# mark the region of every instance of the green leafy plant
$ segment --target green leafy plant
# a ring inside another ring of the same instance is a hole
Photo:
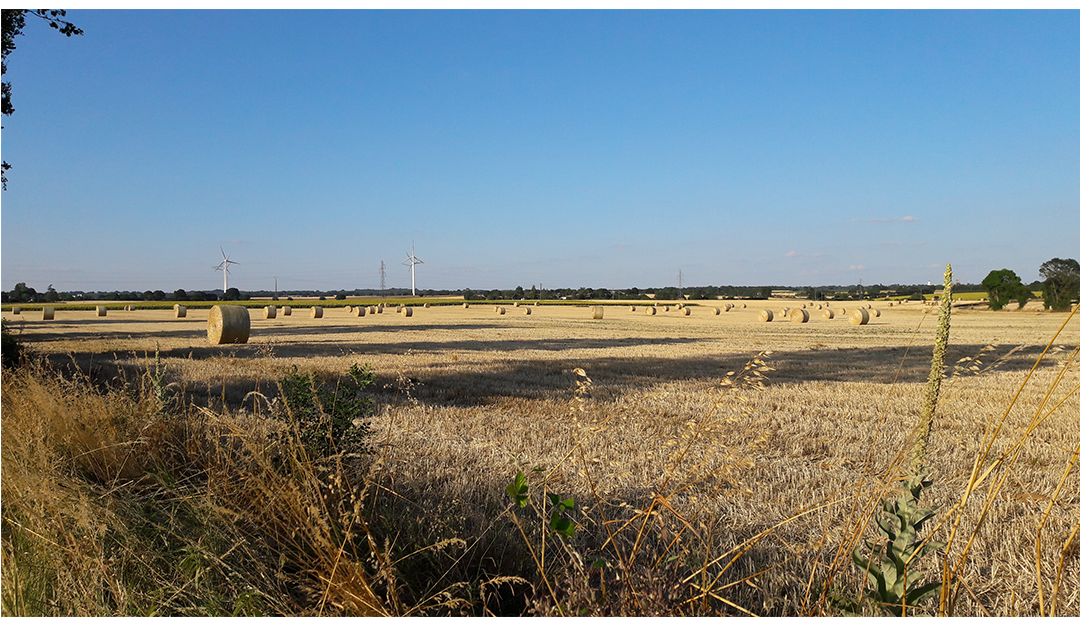
[[[573,498],[563,498],[559,495],[554,493],[546,494],[552,506],[552,511],[548,526],[554,534],[558,535],[565,539],[572,538],[575,534],[576,523],[571,519],[567,513],[575,508],[575,502]],[[524,473],[519,471],[512,482],[506,488],[507,493],[514,498],[515,505],[519,508],[526,508],[530,505],[529,485]],[[541,467],[537,467],[532,470],[538,474],[545,470]]]
[[[906,610],[937,594],[941,587],[939,582],[918,585],[925,575],[915,568],[921,558],[945,544],[941,542],[918,539],[918,534],[927,520],[934,516],[936,510],[919,504],[923,490],[933,484],[924,471],[905,481],[900,495],[895,502],[884,501],[876,520],[880,541],[864,541],[870,553],[866,557],[856,549],[851,555],[858,570],[868,573],[870,585],[866,594],[872,603],[897,616],[905,615]]]
[[[338,452],[351,453],[363,453],[367,451],[365,440],[370,433],[370,426],[365,422],[372,414],[373,400],[366,392],[374,381],[374,375],[368,367],[353,364],[346,378],[333,387],[320,385],[314,372],[300,374],[294,364],[293,372],[278,382],[287,413],[295,424],[301,441],[314,457],[325,457]]]
[[[574,509],[574,499],[570,498],[562,499],[559,495],[549,492],[548,497],[553,507],[552,514],[549,525],[553,532],[565,539],[573,537],[575,531],[576,523],[566,515],[567,512]]]
[[[932,484],[925,463],[943,376],[951,323],[952,285],[951,265],[947,265],[931,366],[910,464],[910,476],[903,483],[900,494],[894,502],[883,499],[875,519],[880,541],[864,541],[870,553],[866,556],[857,549],[852,552],[852,560],[857,569],[868,577],[870,583],[865,595],[870,602],[897,616],[906,615],[908,609],[937,594],[942,586],[939,582],[918,585],[925,575],[914,568],[921,558],[945,544],[917,537],[924,523],[935,514],[935,509],[920,505],[923,490]],[[835,601],[846,612],[852,611]]]

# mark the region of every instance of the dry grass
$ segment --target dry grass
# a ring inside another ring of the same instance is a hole
[[[610,306],[601,325],[592,323],[590,308],[545,306],[528,316],[493,316],[481,308],[435,307],[404,316],[358,318],[330,313],[318,325],[297,316],[252,321],[250,344],[218,347],[205,344],[206,311],[190,310],[188,319],[171,319],[168,311],[138,311],[97,319],[92,312],[66,312],[52,323],[23,322],[22,339],[57,365],[72,363],[102,386],[138,379],[157,345],[171,382],[195,414],[213,415],[215,427],[250,433],[261,402],[251,391],[273,398],[277,381],[293,367],[337,376],[355,362],[370,363],[380,379],[379,409],[372,421],[378,442],[365,513],[374,534],[407,551],[458,538],[467,545],[416,567],[405,559],[395,566],[415,587],[394,603],[389,567],[360,560],[346,566],[348,582],[329,576],[334,613],[365,613],[344,597],[365,595],[378,612],[407,613],[407,605],[475,594],[467,613],[583,610],[588,614],[739,614],[800,615],[834,613],[824,590],[857,596],[860,583],[847,555],[879,495],[888,493],[916,421],[934,338],[933,308],[901,305],[859,327],[817,316],[801,323],[756,323],[757,312],[778,302],[755,302],[722,315],[649,316]],[[1080,444],[1076,323],[1071,320],[1036,367],[1040,353],[1066,320],[1064,315],[955,311],[944,390],[929,451],[935,482],[924,501],[941,507],[938,533],[954,545],[925,559],[930,578],[941,579],[946,560],[953,581],[946,605],[956,615],[1080,615],[1077,552],[1080,497],[1074,464]],[[4,516],[8,528],[12,500],[40,514],[17,522],[33,528],[55,526],[53,541],[69,540],[77,559],[102,563],[77,573],[98,594],[117,574],[95,550],[115,522],[80,481],[86,471],[95,485],[138,481],[153,470],[124,460],[125,441],[142,440],[154,421],[133,419],[140,429],[119,431],[92,425],[119,411],[154,412],[73,387],[27,393],[56,406],[40,424],[9,407],[11,375],[4,373]],[[577,534],[567,549],[541,528],[550,512],[508,514],[506,486],[520,469],[531,477],[539,506],[546,491],[576,498]],[[294,613],[321,605],[309,588],[306,600],[283,599],[325,565],[334,571],[334,534],[316,531],[303,548],[261,547],[318,563],[276,586],[261,583],[264,611]],[[260,475],[258,496],[248,494],[250,517],[280,496],[301,512],[318,476],[277,483],[249,466],[245,475]],[[72,597],[68,613],[104,614],[101,600]],[[57,446],[50,432],[94,432],[93,442]],[[82,468],[64,483],[41,480],[75,457]],[[17,584],[8,565],[14,545],[5,534],[5,598]],[[427,580],[418,569],[442,566],[440,576]],[[141,613],[112,598],[114,613]],[[310,527],[310,519],[298,517],[279,521]]]

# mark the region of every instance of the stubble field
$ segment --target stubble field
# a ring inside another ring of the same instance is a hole
[[[40,313],[4,314],[24,342],[59,367],[77,367],[96,385],[115,387],[165,367],[164,384],[190,408],[247,422],[274,411],[278,381],[295,369],[335,379],[356,363],[369,365],[376,376],[373,455],[365,465],[372,517],[384,518],[383,544],[439,545],[431,559],[412,565],[402,556],[399,568],[414,605],[429,601],[435,613],[734,614],[798,615],[839,613],[844,598],[857,600],[863,584],[849,558],[880,498],[889,496],[906,466],[906,450],[918,417],[933,348],[938,309],[914,303],[887,306],[865,326],[851,326],[843,315],[828,321],[812,303],[809,323],[790,323],[778,312],[806,302],[761,301],[714,316],[711,302],[650,316],[625,304],[604,306],[604,319],[594,320],[587,306],[508,307],[501,316],[490,305],[415,307],[410,318],[387,312],[356,318],[337,308],[314,320],[302,308],[269,321],[252,309],[251,338],[245,345],[210,346],[205,339],[207,310],[189,310],[187,319],[174,319],[171,311],[58,312],[55,321],[40,321]],[[941,581],[945,565],[951,570],[946,612],[958,615],[1080,615],[1079,481],[1073,464],[1080,449],[1080,376],[1076,362],[1080,322],[1061,314],[954,310],[944,387],[927,456],[934,480],[923,501],[938,508],[935,538],[951,543],[919,563],[929,579]],[[574,498],[575,535],[566,542],[543,529],[552,514],[546,492]],[[520,470],[531,482],[534,498],[529,509],[516,508],[506,489]],[[371,584],[384,607],[395,602],[382,596],[395,583],[377,579]],[[425,578],[408,567],[441,567],[447,574]],[[757,321],[763,307],[778,313],[771,324]],[[349,600],[329,598],[329,603],[350,614]],[[936,599],[915,612],[936,613]],[[831,302],[834,312],[851,303]]]

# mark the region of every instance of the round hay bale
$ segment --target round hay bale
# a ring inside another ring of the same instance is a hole
[[[678,309],[680,310],[684,308],[684,306],[682,303],[678,303],[677,305],[676,303],[676,309]]]
[[[789,316],[790,321],[794,323],[804,323],[808,322],[810,315],[805,309],[800,308],[792,310]]]
[[[505,307],[496,307],[497,309],[497,313],[500,315],[505,315],[506,311]]]
[[[891,300],[888,304],[888,307],[893,307],[894,304]]]
[[[592,319],[603,319],[604,314],[604,310],[603,306],[592,306]]]
[[[107,314],[107,308],[104,306],[98,305],[100,306],[96,306],[96,313],[98,317],[105,317]]]
[[[869,310],[873,309],[873,307],[871,303],[867,303],[865,307],[865,309]]]
[[[747,304],[746,303],[742,303],[740,307],[744,309],[747,308]]]
[[[629,307],[629,311],[632,312],[636,312],[636,307],[632,305],[630,306]]]
[[[772,311],[768,309],[764,309],[758,313],[758,320],[764,322],[772,322],[774,315]]]
[[[529,307],[524,307],[524,313],[526,316],[531,315],[532,309]]]
[[[683,313],[684,316],[689,316],[691,315],[691,311],[690,307],[682,307]]]
[[[834,318],[834,314],[832,310],[828,309],[823,309],[822,312],[822,317],[825,319],[832,319]]]
[[[317,306],[313,306],[310,310],[310,317],[317,319],[323,317],[323,311],[322,307]]]
[[[727,312],[731,310],[734,306],[733,304],[729,303],[725,303],[723,307],[724,312]]]
[[[863,308],[859,308],[852,311],[848,316],[849,323],[856,326],[865,325],[869,322],[870,316],[869,311]]]
[[[292,311],[291,306],[283,306],[282,308],[282,312],[283,316],[291,316]]]
[[[717,307],[713,307],[713,314],[716,315],[720,315],[721,313],[721,309]]]
[[[829,307],[829,303],[827,302],[825,302],[824,305],[825,308]]]
[[[411,307],[400,307],[400,314],[404,317],[411,317],[413,313],[413,311]]]
[[[269,305],[263,308],[263,313],[264,319],[275,319],[277,314],[277,310],[275,306]]]
[[[838,315],[840,316],[844,316],[847,314],[846,309],[847,308],[841,308],[839,311]]]
[[[374,306],[370,306],[369,308],[368,306],[368,313],[371,314],[375,314],[379,311],[378,307]]]
[[[366,307],[360,306],[356,306],[353,311],[353,315],[357,317],[364,317],[367,311]]]
[[[664,312],[669,312],[669,306],[663,306]]]
[[[377,307],[377,312],[378,314],[382,314],[384,311],[384,304],[379,304]]]
[[[54,307],[50,306],[46,306],[42,308],[42,320],[53,320],[55,315],[55,311]]]
[[[130,311],[130,307],[129,305],[125,305],[123,308],[123,311]]]
[[[395,309],[395,313],[399,313],[400,314],[404,310],[404,306],[399,304],[400,305],[396,305]]]
[[[467,303],[463,303],[463,307],[464,309],[468,309],[470,307],[469,303],[465,302]]]
[[[344,308],[347,313],[351,313],[353,307],[350,305],[346,305]]]
[[[429,303],[425,303],[424,306],[425,309],[429,309],[431,306],[431,304]]]
[[[207,328],[207,334],[209,342],[216,345],[238,343],[247,343],[250,333],[250,319],[248,311],[245,307],[230,305],[215,305],[210,309]]]
[[[17,306],[13,306],[12,309],[12,314],[15,315],[20,315],[21,313],[21,307]]]
[[[494,305],[496,306],[493,306],[493,312],[498,313],[500,308],[498,305]]]
[[[184,306],[178,304],[174,306],[176,318],[186,318],[187,308]]]
[[[820,304],[816,304],[816,308],[819,310],[820,310],[824,307]]]
[[[516,308],[520,307],[520,302],[515,301],[514,303],[514,307]]]
[[[881,314],[879,309],[873,309],[869,312],[871,312],[872,316],[876,318],[881,316]]]
[[[656,315],[657,312],[656,307],[650,306],[645,309],[647,315]]]
[[[807,307],[807,306],[804,302],[802,305],[801,303],[801,308],[804,309],[808,308]]]

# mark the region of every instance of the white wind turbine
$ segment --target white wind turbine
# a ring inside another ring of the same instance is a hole
[[[235,261],[231,261],[225,254],[222,248],[219,247],[222,253],[223,261],[213,269],[223,271],[224,277],[224,289],[223,294],[228,291],[228,283],[229,265],[234,264],[241,264]]]
[[[412,295],[416,297],[415,282],[415,266],[418,264],[425,264],[415,256],[415,245],[413,244],[412,252],[406,260],[402,264],[410,266],[412,282]]]

